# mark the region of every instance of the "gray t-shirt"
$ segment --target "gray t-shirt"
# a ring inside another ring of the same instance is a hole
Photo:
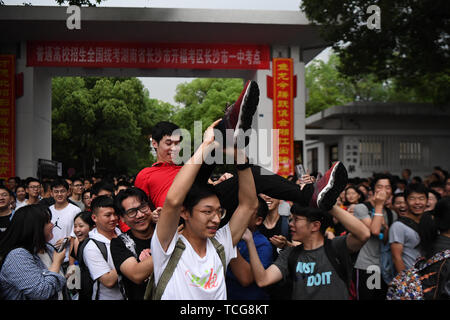
[[[382,240],[377,236],[371,235],[368,241],[364,244],[359,253],[355,264],[355,268],[362,270],[366,270],[373,265],[380,266],[380,243]],[[367,218],[373,218],[373,212],[369,212],[367,206],[361,203],[362,204],[357,204],[354,208],[354,216],[361,220]],[[385,209],[383,209],[384,218],[387,225],[388,223],[388,218],[387,213]],[[392,210],[393,221],[397,221],[397,214]],[[383,231],[383,228],[380,230]]]
[[[300,254],[296,266],[296,281],[294,282],[292,298],[295,300],[348,300],[349,296],[347,287],[345,283],[339,276],[328,259],[323,246],[313,250],[303,250]],[[346,243],[346,236],[334,238],[331,243],[336,253],[347,267],[347,269],[351,268],[349,257],[349,253]],[[285,250],[281,251],[278,258],[274,263],[281,271],[284,280],[291,276],[288,267],[288,259],[290,252],[295,248],[288,248]]]
[[[411,228],[400,221],[394,222],[389,230],[389,243],[399,243],[403,245],[402,259],[405,265],[406,269],[411,268],[414,264],[416,260],[420,255],[420,252],[418,246],[420,242],[420,238],[417,232]]]

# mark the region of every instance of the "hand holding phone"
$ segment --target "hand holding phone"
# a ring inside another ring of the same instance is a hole
[[[58,253],[62,252],[67,246],[69,242],[69,238],[67,237],[65,238],[64,238],[61,244],[57,250]]]

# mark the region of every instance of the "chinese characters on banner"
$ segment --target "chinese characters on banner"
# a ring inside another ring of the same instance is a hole
[[[292,59],[286,58],[273,58],[273,108],[274,150],[274,171],[278,174],[285,177],[294,174],[294,169],[293,128],[293,104],[294,92],[293,69],[293,63]]]
[[[64,42],[32,41],[27,43],[27,66],[71,66],[86,67],[147,68],[184,68],[207,69],[270,69],[270,47],[266,45],[239,45],[217,44],[180,44],[168,43],[164,44],[142,43],[87,42]]]
[[[0,178],[6,179],[12,176],[15,176],[15,55],[0,55]]]

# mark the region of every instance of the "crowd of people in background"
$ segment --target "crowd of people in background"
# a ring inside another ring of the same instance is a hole
[[[0,299],[115,300],[167,299],[172,300],[281,300],[285,299],[358,300],[410,299],[418,298],[450,299],[450,174],[438,166],[427,177],[417,177],[406,167],[398,177],[384,171],[365,178],[349,178],[345,166],[338,160],[324,174],[314,173],[285,178],[250,162],[244,150],[249,138],[244,133],[251,128],[252,119],[259,101],[259,88],[255,81],[248,81],[237,101],[228,107],[223,117],[209,126],[204,133],[202,144],[182,166],[175,163],[181,140],[177,125],[166,121],[158,122],[152,130],[152,144],[158,161],[133,176],[52,177],[34,178],[12,177],[0,184]],[[233,172],[214,174],[217,164],[204,161],[220,148],[227,157],[234,159]],[[415,266],[421,270],[421,284],[398,289],[407,280],[397,279]],[[233,131],[231,148],[215,136],[219,131],[225,138],[228,129]]]
[[[133,195],[137,192],[142,202],[150,203],[143,191],[134,187],[135,176],[115,175],[88,177],[44,178],[40,180],[34,177],[23,179],[14,176],[0,184],[0,241],[5,244],[4,236],[8,229],[20,229],[11,231],[18,238],[17,232],[26,232],[18,243],[30,242],[28,252],[39,251],[40,262],[35,260],[30,266],[26,261],[34,260],[24,250],[4,263],[0,273],[0,282],[8,273],[13,273],[19,289],[33,277],[31,270],[53,270],[58,276],[48,278],[35,277],[35,290],[26,299],[78,299],[79,290],[67,290],[67,280],[78,264],[76,251],[79,244],[89,237],[96,224],[92,217],[92,201],[100,196],[111,198],[109,206],[113,207],[115,198],[123,190]],[[351,178],[337,200],[337,206],[362,219],[369,217],[370,209],[381,203],[385,214],[388,210],[395,216],[393,220],[407,216],[411,210],[407,199],[412,189],[422,193],[424,201],[419,216],[430,216],[438,202],[450,198],[450,175],[444,170],[436,166],[429,176],[424,177],[412,176],[410,169],[404,169],[398,177],[387,172],[366,178]],[[410,234],[409,230],[402,230],[401,226],[388,220],[381,223],[378,232],[372,232],[372,237],[352,258],[353,267],[352,286],[349,291],[352,299],[385,299],[388,283],[382,280],[380,290],[368,290],[364,284],[368,279],[367,266],[379,264],[381,251],[376,249],[384,233],[391,243],[390,247],[396,273],[411,267],[418,256],[428,254],[416,248],[420,241],[419,232]],[[263,203],[249,226],[257,245],[259,256],[265,268],[270,266],[284,248],[294,245],[289,229],[289,219],[292,202],[276,199],[260,193],[259,201]],[[229,299],[290,299],[283,283],[270,286],[268,290],[258,287],[251,273],[249,252],[244,240],[238,243],[238,256],[230,261],[226,279]],[[135,257],[131,269],[121,268],[111,257],[106,267],[109,271],[116,270],[112,278],[115,288],[109,289],[105,286],[99,291],[102,299],[124,299],[118,284],[118,275],[122,276],[127,286],[128,299],[143,299],[146,281],[153,270],[147,259],[147,269],[139,277],[140,285],[130,280],[138,263],[146,259]],[[153,212],[156,208],[152,205],[149,210],[146,241],[141,241],[138,249],[149,251],[151,238],[161,210]],[[53,237],[44,234],[40,235],[40,243],[30,241],[37,237],[19,223],[40,225],[44,233],[45,225],[51,223]],[[346,228],[334,218],[324,234],[330,239],[347,234]],[[23,299],[29,287],[22,293],[0,286],[2,299]],[[129,231],[127,216],[118,214],[115,227],[122,233]],[[388,191],[381,200],[375,198],[377,185],[381,180]],[[55,249],[65,237],[70,237],[70,247],[61,254]],[[232,177],[231,172],[213,176],[209,182],[215,184]],[[12,225],[13,214],[27,205],[30,209]],[[303,178],[292,175],[288,179],[301,186]],[[7,255],[14,245],[0,248],[0,254]],[[40,211],[35,204],[42,204],[48,211]],[[318,174],[311,174],[311,180],[315,179]],[[449,249],[448,240],[443,246]],[[125,255],[122,262],[130,256]],[[400,250],[395,248],[400,243]],[[123,276],[122,271],[129,276]]]

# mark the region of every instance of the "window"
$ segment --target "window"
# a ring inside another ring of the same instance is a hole
[[[311,170],[310,171],[310,173],[317,172],[318,170],[318,148],[312,148],[307,151],[307,158],[308,160],[307,165],[307,169]]]

